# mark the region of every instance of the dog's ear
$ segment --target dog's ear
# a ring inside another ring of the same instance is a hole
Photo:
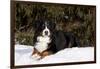
[[[56,27],[56,23],[52,23],[54,24],[54,30]]]
[[[40,24],[40,21],[39,20],[35,20],[33,24],[33,29],[35,29],[35,30],[39,28]]]
[[[55,30],[56,28],[56,23],[53,23],[52,21],[51,26],[52,24],[52,29]]]
[[[54,21],[50,20],[46,21],[48,22],[49,26],[48,25],[49,29],[51,29],[52,31],[55,30],[56,26],[56,23]]]

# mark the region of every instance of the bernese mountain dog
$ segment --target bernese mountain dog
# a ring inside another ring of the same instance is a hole
[[[44,57],[49,55],[52,54],[56,53],[61,50],[65,49],[66,48],[77,47],[81,46],[79,44],[79,40],[77,39],[75,35],[69,32],[65,32],[58,30],[56,30],[56,24],[51,21],[45,20],[36,20],[33,26],[34,26],[35,34],[34,32],[33,42],[34,50],[33,48],[32,56],[36,55],[40,56],[39,59],[45,58]]]

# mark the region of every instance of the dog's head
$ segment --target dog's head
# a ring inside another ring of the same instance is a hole
[[[34,27],[35,30],[39,35],[44,36],[49,36],[54,32],[55,28],[55,26],[56,24],[50,21],[41,20],[37,20],[36,22],[35,20]]]

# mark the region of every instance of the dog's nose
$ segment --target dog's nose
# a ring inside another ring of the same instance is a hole
[[[45,31],[45,35],[48,35],[48,31]]]

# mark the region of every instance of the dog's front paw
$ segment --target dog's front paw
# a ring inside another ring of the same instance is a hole
[[[32,58],[37,60],[41,58],[41,56],[37,54],[33,54],[35,55],[32,55]]]

